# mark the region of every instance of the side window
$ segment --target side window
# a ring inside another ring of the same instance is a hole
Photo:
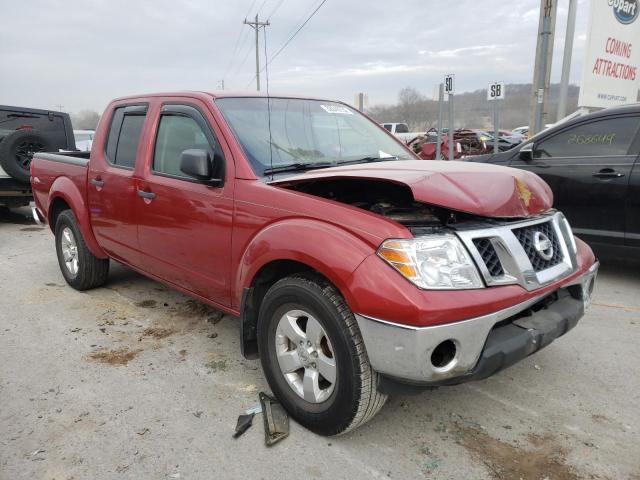
[[[212,159],[220,149],[212,136],[205,131],[206,121],[195,108],[184,106],[167,106],[167,111],[161,114],[156,139],[152,168],[154,172],[174,176],[189,178],[180,169],[181,154],[185,149],[199,149],[206,150]],[[208,139],[212,138],[213,142]]]
[[[582,157],[627,155],[640,126],[640,117],[626,116],[596,121],[578,125],[542,141],[536,145],[535,158],[575,157]]]
[[[146,116],[146,106],[128,106],[126,107],[118,107],[114,111],[108,135],[105,152],[108,161],[114,165],[129,169],[133,169],[135,165],[136,154],[141,135],[142,129]]]
[[[384,124],[383,127],[384,128],[388,131],[391,131],[392,129],[392,125],[390,124]]]
[[[396,129],[396,133],[410,133],[406,124],[397,124]]]

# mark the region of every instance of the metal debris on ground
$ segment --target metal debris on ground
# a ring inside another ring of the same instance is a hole
[[[233,438],[238,438],[244,433],[252,426],[253,418],[255,414],[253,413],[247,415],[243,414],[238,417],[237,423],[234,434],[233,433]]]
[[[258,414],[262,413],[262,406],[261,404],[257,404],[253,406],[246,409],[244,413],[247,414]]]
[[[259,395],[263,413],[265,436],[265,442],[267,446],[271,446],[285,438],[289,435],[289,419],[287,414],[282,405],[273,398],[261,391]]]

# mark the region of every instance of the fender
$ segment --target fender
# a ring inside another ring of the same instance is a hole
[[[49,202],[47,214],[48,220],[53,231],[54,227],[51,216],[52,212],[51,207],[56,198],[61,198],[70,206],[77,220],[86,245],[92,254],[99,258],[108,258],[108,256],[100,247],[93,233],[90,223],[89,214],[85,200],[79,189],[69,178],[60,176],[54,181],[49,192]]]
[[[366,257],[374,251],[372,247],[344,229],[329,223],[307,218],[293,218],[272,223],[257,233],[247,245],[242,255],[237,261],[238,269],[233,296],[233,305],[239,305],[243,289],[250,287],[256,274],[264,265],[277,260],[291,260],[303,263],[318,271],[338,288],[349,305],[354,304],[352,292],[348,288],[349,278]]]

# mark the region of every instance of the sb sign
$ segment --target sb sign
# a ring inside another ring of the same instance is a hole
[[[505,98],[505,84],[501,82],[497,82],[489,85],[487,92],[487,100],[491,101],[494,100],[500,100]]]
[[[445,76],[444,85],[444,93],[447,94],[454,94],[455,92],[455,85],[454,83],[455,75],[451,74]]]

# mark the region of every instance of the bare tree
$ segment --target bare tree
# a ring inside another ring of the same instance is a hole
[[[95,111],[86,109],[71,115],[73,127],[76,129],[91,130],[95,130],[97,126],[100,119],[100,115]]]
[[[381,122],[406,122],[412,131],[423,131],[435,126],[437,121],[438,107],[437,102],[429,99],[412,87],[405,87],[398,93],[398,103],[394,105],[383,105],[373,106],[369,111],[373,118]],[[472,128],[489,129],[493,128],[492,121],[493,104],[486,99],[486,89],[456,95],[455,112],[455,128]],[[531,84],[508,84],[506,88],[506,99],[500,103],[501,128],[513,128],[528,124],[529,98],[531,90]],[[555,121],[555,114],[558,97],[558,85],[552,85],[549,97],[549,103],[550,121]],[[576,110],[579,90],[578,86],[570,86],[568,111]],[[446,107],[444,114],[445,126],[448,126]]]

